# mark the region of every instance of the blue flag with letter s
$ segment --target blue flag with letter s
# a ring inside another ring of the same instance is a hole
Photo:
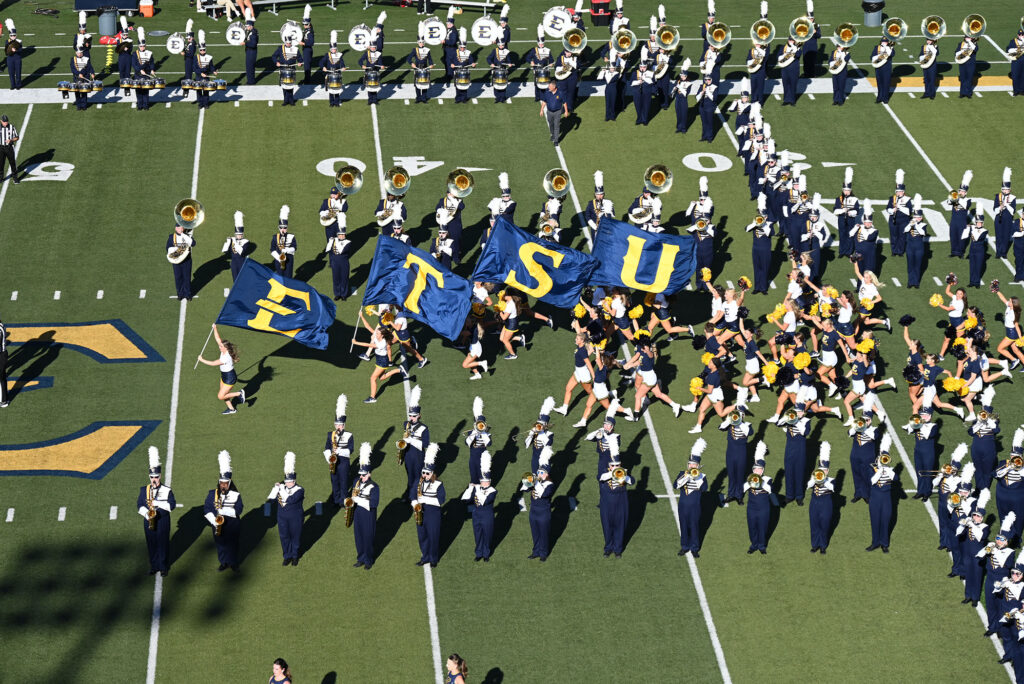
[[[472,286],[470,282],[447,269],[426,251],[411,247],[399,240],[388,236],[378,237],[362,305],[391,304],[401,306],[407,316],[424,323],[449,340],[454,340],[461,332],[471,306]]]
[[[602,216],[591,251],[600,264],[589,281],[592,285],[615,286],[656,293],[672,294],[683,288],[694,274],[696,267],[696,241],[695,237],[649,233],[626,223]]]
[[[504,283],[540,300],[557,307],[572,308],[579,300],[580,294],[598,265],[593,257],[577,250],[546,240],[540,239],[515,226],[504,217],[499,215],[477,263],[472,277],[474,281]]]
[[[272,270],[248,258],[244,263],[215,323],[247,329],[269,332],[287,336],[308,347],[322,350],[328,347],[328,329],[335,320],[336,308],[333,301],[320,293],[307,283],[275,274]]]

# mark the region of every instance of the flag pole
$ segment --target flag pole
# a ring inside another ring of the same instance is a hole
[[[216,320],[218,320],[223,312],[230,298],[230,296],[233,291],[234,283],[233,283],[231,288],[220,311],[217,316],[213,325],[216,325]],[[199,356],[201,357],[208,345],[209,341],[213,334],[213,326],[207,336],[207,337]],[[199,361],[197,356],[197,360],[194,366],[193,371],[197,369]],[[250,261],[248,255],[243,263],[243,268],[246,262]]]
[[[358,317],[355,323],[352,337],[350,342],[350,346],[349,353],[351,354],[353,350],[356,339],[362,318],[362,307],[360,307],[358,311]]]
[[[210,332],[208,335],[199,356],[200,358],[203,354],[213,333],[213,329],[212,326]],[[197,356],[197,360],[195,363],[193,370],[197,370],[199,359]]]

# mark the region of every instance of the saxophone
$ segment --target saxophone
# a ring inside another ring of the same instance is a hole
[[[403,437],[395,443],[398,450],[398,465],[404,465],[405,452],[408,446],[408,442],[410,435],[409,423],[407,420],[404,424],[404,430]]]
[[[355,486],[352,488],[350,497],[349,497],[344,500],[345,514],[345,523],[346,527],[351,527],[354,519],[355,505],[355,499],[361,495],[361,483],[357,482]]]
[[[147,487],[147,506],[148,510],[147,515],[149,529],[152,531],[156,529],[157,517],[157,512],[154,503],[154,498],[153,485],[149,484]]]
[[[225,517],[219,513],[215,518],[215,536],[219,536],[222,534]],[[214,504],[214,508],[219,511],[223,504],[223,498],[221,495],[219,483],[215,491]]]
[[[287,240],[286,236],[282,236],[279,234],[276,238],[279,255],[278,259],[281,270],[286,269],[287,255],[285,249],[287,246]]]
[[[335,452],[339,443],[340,435],[339,431],[335,430],[332,434],[331,442],[332,444],[332,452],[328,460],[329,464],[329,472],[331,475],[335,475],[337,471],[338,461],[338,457]]]
[[[423,526],[423,508],[421,503],[417,502],[413,507],[415,521],[417,526]],[[420,479],[417,489],[417,499],[421,498],[423,494],[423,480]]]

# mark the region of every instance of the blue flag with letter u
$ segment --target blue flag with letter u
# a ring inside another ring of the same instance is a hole
[[[378,237],[362,305],[388,304],[401,306],[409,317],[424,323],[449,340],[453,340],[460,334],[471,307],[472,286],[470,282],[452,273],[426,251],[411,247],[399,240],[388,236]]]
[[[322,350],[328,347],[328,330],[335,320],[336,308],[334,302],[305,282],[280,276],[267,267],[248,258],[244,263],[215,323],[242,328],[279,334],[289,337],[306,346]]]
[[[578,302],[581,291],[598,265],[593,257],[577,250],[538,238],[517,227],[499,215],[477,263],[472,277],[474,281],[504,283],[540,300],[557,307],[571,308]]]
[[[590,280],[591,284],[603,286],[616,286],[656,293],[672,294],[683,288],[693,275],[696,268],[696,241],[695,237],[649,233],[626,223],[602,216],[595,238],[592,253],[600,264]]]

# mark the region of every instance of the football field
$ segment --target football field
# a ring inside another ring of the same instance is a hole
[[[684,214],[705,175],[715,204],[715,284],[752,276],[750,222],[754,217],[731,113],[758,3],[721,0],[718,14],[732,29],[715,140],[701,144],[699,118],[678,135],[673,108],[657,112],[649,126],[635,126],[632,104],[608,123],[594,65],[584,70],[581,101],[559,146],[553,146],[526,79],[508,104],[494,104],[490,88],[474,85],[471,102],[455,104],[449,90],[425,104],[413,103],[407,74],[391,69],[392,96],[370,107],[349,71],[343,107],[329,110],[322,88],[284,109],[269,60],[282,21],[301,18],[301,3],[260,14],[260,83],[243,87],[241,49],[224,43],[224,25],[180,6],[162,8],[142,26],[178,32],[194,16],[231,87],[203,112],[168,89],[143,113],[107,91],[82,113],[55,97],[56,81],[65,79],[75,21],[68,2],[58,20],[32,15],[28,4],[6,8],[35,51],[25,59],[26,88],[0,92],[0,109],[22,133],[17,148],[23,183],[0,185],[0,316],[8,328],[12,402],[0,415],[0,624],[5,681],[84,682],[264,681],[274,657],[284,657],[302,683],[442,681],[446,656],[456,651],[470,663],[469,681],[803,681],[812,673],[837,681],[944,681],[957,671],[983,682],[1014,681],[997,638],[985,638],[985,608],[961,604],[964,588],[938,544],[936,501],[915,501],[914,439],[900,428],[910,420],[900,316],[915,316],[911,334],[937,353],[946,313],[927,304],[951,271],[967,283],[967,260],[948,257],[948,212],[939,205],[968,168],[974,172],[970,193],[992,232],[993,201],[1007,165],[1020,186],[1020,100],[1010,96],[1006,43],[1019,27],[1019,4],[994,0],[976,8],[946,0],[888,9],[911,25],[895,71],[902,80],[888,105],[875,104],[873,84],[861,76],[844,107],[833,107],[828,78],[802,79],[798,106],[782,108],[776,72],[763,112],[777,143],[800,167],[834,234],[833,202],[851,166],[856,196],[873,201],[880,237],[889,237],[882,210],[903,168],[909,196],[920,193],[932,235],[921,290],[909,290],[905,261],[880,244],[879,278],[893,334],[877,333],[883,377],[896,377],[896,389],[880,391],[901,489],[890,554],[864,553],[871,538],[868,505],[853,500],[847,429],[834,417],[813,419],[808,454],[829,441],[838,494],[828,555],[811,554],[807,506],[772,506],[768,555],[748,554],[746,508],[718,503],[726,488],[725,437],[713,412],[702,429],[710,490],[703,503],[700,558],[680,557],[674,482],[694,443],[693,416],[654,402],[639,422],[618,421],[624,465],[634,478],[623,558],[604,558],[595,448],[584,436],[601,424],[597,408],[586,429],[575,429],[586,399],[577,389],[567,417],[552,415],[554,487],[551,558],[534,561],[528,513],[519,509],[520,476],[531,464],[521,439],[548,395],[561,402],[574,351],[571,312],[535,302],[558,326],[525,325],[530,344],[508,361],[495,334],[482,342],[493,372],[476,382],[460,367],[465,353],[420,324],[414,334],[430,363],[404,384],[395,378],[367,405],[369,367],[349,347],[356,329],[378,230],[374,216],[385,170],[400,165],[411,174],[406,232],[424,250],[436,234],[434,210],[452,168],[469,168],[477,185],[466,201],[461,276],[471,277],[500,172],[509,173],[519,227],[536,232],[546,171],[563,167],[573,181],[562,212],[563,242],[588,253],[591,239],[582,216],[598,169],[622,218],[651,164],[666,164],[675,176],[661,219],[670,232],[685,234]],[[291,206],[290,229],[298,241],[294,276],[330,296],[332,284],[318,212],[338,169],[348,163],[363,171],[364,187],[348,201],[354,295],[338,303],[327,350],[317,351],[283,337],[221,326],[242,353],[236,367],[249,401],[234,415],[221,415],[215,369],[194,365],[233,282],[222,248],[240,209],[256,260],[267,265],[281,205]],[[381,489],[372,572],[356,568],[353,535],[333,506],[323,446],[340,392],[349,397],[347,430],[373,446],[373,477]],[[417,567],[420,547],[396,452],[412,384],[422,387],[422,418],[441,447],[439,475],[446,489],[439,567]],[[941,14],[952,27],[939,59],[951,61],[960,21],[969,10],[984,13],[993,42],[982,38],[982,82],[973,100],[957,98],[956,66],[944,65],[939,98],[922,101],[914,67],[924,14]],[[460,495],[469,483],[465,437],[479,395],[494,437],[495,535],[492,562],[475,563],[472,523]],[[154,444],[180,507],[173,514],[169,576],[150,576],[136,499]],[[243,510],[240,572],[220,572],[202,502],[218,480],[217,453],[230,450]],[[299,565],[282,568],[275,514],[262,506],[292,450],[306,501]],[[178,301],[164,247],[176,202],[189,196],[203,203],[206,221],[196,230],[192,301]],[[690,341],[656,336],[658,377],[673,400],[688,404],[688,382],[703,366]],[[999,344],[1003,306],[987,285],[998,278],[1006,295],[1022,296],[1012,265],[989,252],[982,288],[968,291]],[[764,439],[776,492],[790,476],[781,466],[786,436],[771,423],[773,391],[752,406],[753,442]],[[320,58],[329,31],[372,22],[379,7],[340,3],[312,8]],[[995,384],[1001,459],[1024,416],[1016,374]],[[785,295],[788,265],[781,241],[774,251],[769,295],[748,295],[745,304],[760,326]],[[386,63],[405,59],[414,41],[417,13],[388,5]],[[703,4],[665,5],[684,37],[674,59],[699,59]],[[671,301],[676,323],[700,328],[711,314],[711,299],[688,286]],[[514,52],[527,51],[546,3],[521,0],[512,7]],[[970,434],[955,414],[938,412],[940,464]],[[840,21],[864,21],[859,3],[821,3],[816,15],[826,36]],[[848,290],[855,270],[826,247],[823,282]],[[657,2],[626,0],[626,10],[640,39]],[[805,3],[773,0],[770,15],[781,35]],[[167,54],[161,37],[154,48],[169,83],[180,78],[181,58]],[[862,26],[853,61],[865,65],[879,30]],[[591,55],[607,34],[586,20]],[[99,71],[107,49],[96,46],[91,59]],[[456,21],[468,25],[480,12],[468,8]],[[360,57],[343,45],[350,68]]]

